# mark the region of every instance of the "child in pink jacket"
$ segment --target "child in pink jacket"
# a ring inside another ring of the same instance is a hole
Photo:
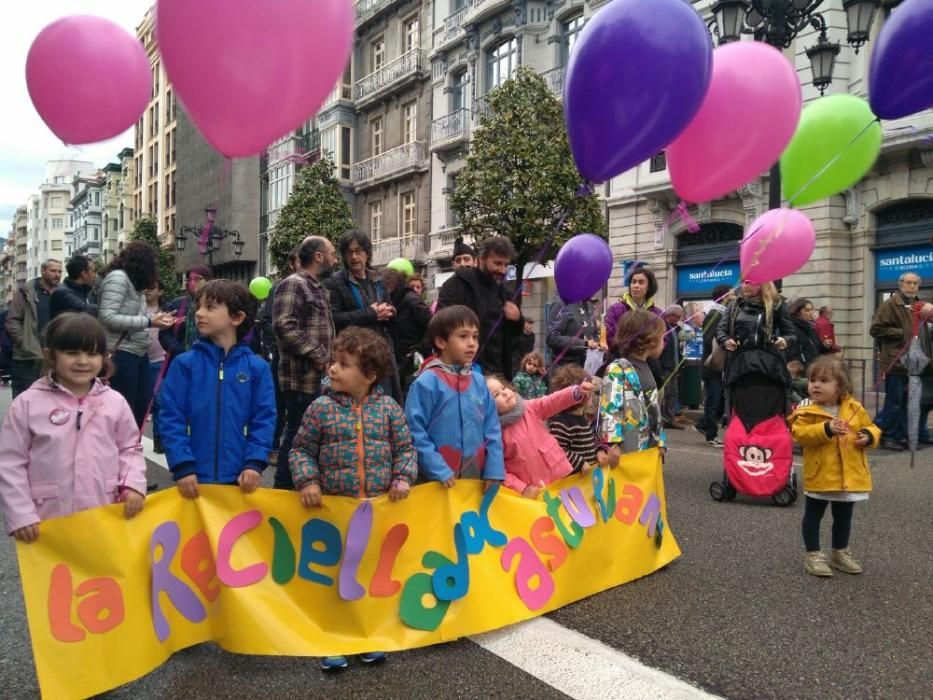
[[[109,363],[106,357],[106,330],[96,319],[84,313],[63,313],[48,324],[46,358],[51,371],[13,401],[0,430],[0,503],[8,533],[23,542],[31,542],[38,538],[40,521],[120,501],[124,503],[124,514],[129,519],[142,510],[146,491],[146,469],[134,416],[123,396],[100,381]]]
[[[586,400],[594,385],[586,381],[546,396],[531,400],[524,400],[512,388],[496,377],[489,377],[486,381],[500,417],[506,472],[505,485],[528,498],[536,498],[545,486],[570,474],[573,469],[563,450],[547,429],[546,420]]]

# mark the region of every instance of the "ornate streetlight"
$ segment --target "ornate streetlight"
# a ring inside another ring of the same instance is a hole
[[[719,44],[739,40],[741,34],[753,34],[756,40],[765,42],[780,49],[788,49],[801,31],[809,26],[820,31],[817,43],[806,50],[813,75],[813,85],[823,93],[832,80],[836,57],[840,51],[839,44],[828,40],[826,20],[818,10],[823,4],[823,0],[718,0],[711,7],[714,17],[710,24],[711,31],[717,36]],[[869,40],[872,23],[882,0],[843,0],[847,21],[847,42],[857,51]],[[780,173],[778,163],[771,169],[769,195],[769,209],[779,208],[781,203]],[[886,9],[898,3],[885,0]]]
[[[239,231],[223,229],[215,226],[216,208],[208,206],[205,210],[206,218],[206,224],[199,226],[184,225],[175,237],[176,250],[180,252],[184,251],[189,236],[194,237],[197,241],[200,254],[212,258],[212,255],[220,249],[221,243],[225,238],[231,238],[235,256],[239,259],[242,254],[245,243],[241,238]]]

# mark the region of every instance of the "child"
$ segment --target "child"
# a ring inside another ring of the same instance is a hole
[[[627,453],[658,447],[665,452],[666,435],[662,426],[659,393],[656,381],[647,362],[648,358],[658,358],[664,347],[665,322],[652,312],[641,310],[627,312],[620,320],[614,341],[621,357],[608,365],[601,387],[597,436],[602,443],[610,446],[610,458],[613,465],[616,461],[612,459],[619,452]]]
[[[788,392],[788,397],[792,405],[796,405],[802,402],[807,396],[807,389],[808,381],[804,373],[805,369],[803,363],[798,360],[791,360],[786,364],[791,381],[791,385]]]
[[[852,395],[852,387],[843,363],[833,355],[823,355],[809,366],[808,380],[809,399],[804,401],[789,418],[793,438],[803,446],[805,507],[802,530],[806,550],[805,571],[810,575],[827,577],[833,575],[831,567],[850,574],[859,574],[864,570],[848,549],[854,503],[868,499],[872,484],[865,449],[879,445],[881,430],[873,424],[866,411]],[[832,556],[827,560],[820,547],[820,523],[829,502],[832,507]]]
[[[552,417],[549,422],[549,431],[563,450],[572,467],[572,473],[589,471],[595,463],[604,466],[608,463],[608,453],[604,450],[597,450],[596,438],[592,422],[586,415],[586,409],[591,405],[591,401],[584,401]],[[560,367],[554,374],[551,380],[551,392],[556,393],[568,387],[579,385],[588,380],[588,376],[585,370],[577,365],[569,364]]]
[[[479,371],[473,368],[472,363],[478,349],[479,321],[475,313],[466,306],[456,305],[439,310],[428,324],[427,333],[438,355],[426,362],[411,387],[405,405],[405,411],[418,459],[419,473],[422,479],[439,481],[452,488],[458,478],[484,479],[488,486],[505,478],[501,431],[495,404]]]
[[[322,494],[347,496],[362,499],[387,493],[392,501],[406,498],[417,475],[417,462],[403,411],[395,401],[384,393],[378,382],[389,376],[392,370],[389,346],[385,339],[368,328],[348,327],[337,336],[334,346],[334,360],[329,369],[330,387],[328,393],[316,399],[306,411],[289,456],[289,468],[304,507],[321,506]],[[345,656],[331,656],[322,660],[321,667],[324,671],[345,668],[349,665]],[[383,651],[360,655],[364,663],[382,662],[386,656]]]
[[[535,399],[547,395],[547,384],[544,378],[545,369],[543,356],[535,351],[524,355],[521,364],[521,370],[513,377],[513,384],[519,395],[524,399]]]
[[[585,381],[578,385],[567,386],[560,391],[542,398],[525,401],[508,384],[496,377],[490,377],[485,381],[494,400],[501,424],[506,470],[505,485],[528,498],[536,498],[545,486],[570,474],[573,468],[557,441],[547,430],[544,423],[547,419],[574,406],[582,407],[593,386]]]
[[[187,498],[197,498],[199,483],[222,484],[239,484],[244,493],[252,493],[257,488],[270,451],[276,416],[274,393],[269,365],[242,342],[255,320],[256,301],[243,285],[222,279],[208,281],[197,293],[195,321],[200,338],[190,349],[173,359],[161,389],[159,425],[168,463],[181,494]]]
[[[48,372],[12,402],[0,431],[0,501],[8,533],[21,542],[30,543],[38,538],[40,521],[120,501],[124,502],[124,516],[130,519],[142,510],[146,491],[146,468],[135,419],[124,397],[102,382],[111,367],[107,354],[105,329],[96,319],[86,314],[66,312],[57,316],[46,328],[45,362]]]

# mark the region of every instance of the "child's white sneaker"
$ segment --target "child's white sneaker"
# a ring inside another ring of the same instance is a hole
[[[808,552],[805,557],[805,572],[811,575],[822,577],[832,577],[833,573],[828,564],[826,556],[821,550],[814,552]]]
[[[859,574],[863,572],[863,569],[859,562],[853,557],[848,548],[841,549],[833,549],[832,554],[829,561],[829,565],[836,569],[849,574]]]

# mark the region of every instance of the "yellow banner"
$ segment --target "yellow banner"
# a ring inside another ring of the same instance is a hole
[[[303,509],[296,494],[264,489],[246,497],[236,487],[202,487],[199,500],[183,500],[174,489],[153,495],[138,518],[126,521],[118,504],[41,523],[39,542],[17,547],[39,684],[45,698],[89,697],[138,678],[161,664],[175,651],[209,640],[234,653],[313,656],[399,650],[439,643],[525,620],[653,572],[681,554],[667,523],[661,463],[657,450],[624,456],[618,468],[572,476],[549,487],[541,500],[530,501],[503,487],[483,493],[480,481],[460,481],[452,490],[435,483],[414,487],[409,498],[393,504],[385,496],[366,501],[327,496],[321,508]]]

